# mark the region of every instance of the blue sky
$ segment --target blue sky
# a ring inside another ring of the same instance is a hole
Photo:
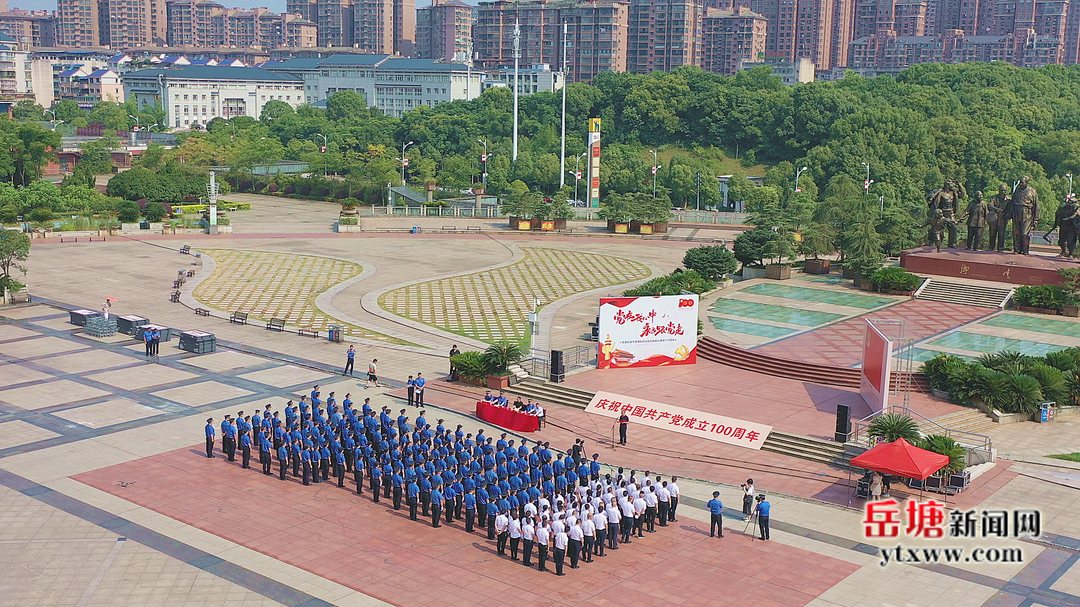
[[[261,7],[266,7],[275,12],[283,12],[285,9],[285,0],[237,0],[233,1],[227,0],[216,0],[220,3],[227,7],[240,7],[244,8]],[[10,8],[19,8],[27,10],[40,10],[44,9],[52,11],[56,9],[56,0],[9,0],[8,4]],[[430,0],[417,0],[416,4],[419,8],[430,4]],[[477,0],[464,0],[470,4],[476,4]]]

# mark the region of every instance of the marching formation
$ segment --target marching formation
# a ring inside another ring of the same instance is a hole
[[[283,411],[240,412],[221,421],[222,453],[233,462],[239,447],[242,467],[249,468],[253,448],[257,450],[263,474],[273,475],[273,459],[277,457],[279,478],[286,481],[290,473],[305,485],[335,480],[341,488],[350,474],[357,494],[363,494],[366,479],[373,502],[390,499],[395,511],[407,506],[412,520],[429,517],[433,528],[459,520],[468,534],[478,530],[496,543],[498,553],[532,567],[547,572],[550,559],[556,575],[564,575],[564,562],[574,569],[620,547],[675,521],[680,492],[674,476],[670,480],[619,470],[615,477],[602,475],[597,453],[587,459],[583,440],[578,440],[568,453],[552,452],[548,443],[507,440],[505,432],[496,440],[480,429],[475,434],[444,428],[441,418],[433,428],[422,409],[413,421],[402,408],[395,420],[388,406],[376,412],[365,398],[358,411],[347,393],[339,405],[332,391],[323,402],[318,385],[295,405],[290,399]],[[217,429],[210,418],[205,428],[207,457],[212,458]]]

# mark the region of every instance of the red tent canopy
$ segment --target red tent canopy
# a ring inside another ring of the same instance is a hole
[[[949,464],[949,457],[913,446],[901,437],[894,442],[880,444],[849,461],[852,466],[873,470],[885,474],[921,480],[925,479],[943,467]]]

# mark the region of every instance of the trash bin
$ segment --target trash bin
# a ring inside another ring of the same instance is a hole
[[[421,232],[421,227],[419,226],[413,226],[410,233],[417,234]]]
[[[1035,421],[1041,423],[1045,423],[1054,421],[1054,417],[1056,404],[1055,402],[1044,402],[1040,404],[1039,411],[1037,412]]]
[[[331,324],[328,330],[328,340],[334,342],[343,342],[343,326],[339,325]]]

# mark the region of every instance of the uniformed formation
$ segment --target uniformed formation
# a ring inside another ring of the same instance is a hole
[[[680,492],[674,476],[668,480],[619,470],[615,477],[603,475],[596,453],[588,461],[583,441],[577,441],[568,454],[556,454],[544,443],[516,445],[503,434],[496,440],[479,431],[475,435],[445,428],[439,419],[434,429],[427,421],[423,409],[412,424],[404,408],[395,420],[387,406],[377,413],[366,398],[358,412],[348,394],[339,406],[332,391],[323,403],[317,385],[308,397],[286,403],[283,414],[267,405],[261,414],[229,416],[220,424],[223,454],[232,462],[240,448],[242,468],[250,468],[252,448],[257,448],[263,474],[272,475],[272,460],[276,454],[280,480],[287,480],[290,472],[305,485],[336,479],[338,487],[345,487],[345,476],[351,473],[357,494],[363,494],[365,476],[374,502],[390,498],[395,510],[408,507],[411,520],[418,520],[418,511],[436,527],[462,519],[466,533],[478,529],[496,542],[498,553],[533,567],[546,572],[549,555],[556,575],[562,575],[566,559],[572,569],[624,544],[675,521]],[[212,458],[216,431],[212,417],[205,426],[207,455]]]

